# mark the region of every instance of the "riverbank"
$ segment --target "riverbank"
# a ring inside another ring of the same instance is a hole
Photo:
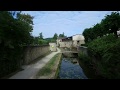
[[[59,53],[57,54],[52,58],[50,60],[42,69],[40,69],[36,75],[36,79],[55,79],[56,78],[56,74],[59,63],[61,59],[62,53]]]

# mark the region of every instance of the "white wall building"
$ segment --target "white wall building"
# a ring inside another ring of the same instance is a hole
[[[77,35],[74,35],[70,37],[66,37],[62,38],[64,37],[60,38],[60,36],[57,40],[57,46],[62,47],[68,47],[68,48],[80,46],[81,44],[85,44],[85,41],[83,40],[85,40],[83,35],[79,34],[75,34]]]
[[[85,40],[84,36],[80,34],[75,34],[77,35],[72,36],[73,43],[73,47],[81,46],[81,44],[85,44]]]

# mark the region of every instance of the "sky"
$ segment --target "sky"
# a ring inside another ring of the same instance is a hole
[[[22,13],[29,14],[34,17],[33,21],[34,25],[33,26],[33,30],[32,35],[35,36],[39,36],[39,33],[43,32],[42,33],[44,37],[42,38],[48,38],[53,37],[53,36],[56,32],[58,35],[63,33],[63,31],[66,36],[71,36],[77,34],[82,34],[82,32],[83,32],[85,28],[89,28],[98,23],[100,23],[100,22],[106,15],[111,14],[112,11],[22,11]]]

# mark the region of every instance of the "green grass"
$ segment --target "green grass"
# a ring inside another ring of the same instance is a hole
[[[60,60],[55,74],[55,79],[59,79],[59,73],[60,67],[62,60],[62,53],[59,59]]]
[[[36,77],[50,75],[52,73],[54,65],[55,65],[56,59],[57,61],[60,56],[60,53],[56,54],[54,57],[53,55],[53,59],[52,57],[49,62],[41,69],[39,71],[36,76]]]

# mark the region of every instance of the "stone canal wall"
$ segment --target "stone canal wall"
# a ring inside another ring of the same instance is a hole
[[[27,46],[23,47],[25,48],[24,55],[24,57],[23,64],[27,64],[41,56],[49,52],[49,45],[43,45],[41,46]]]

